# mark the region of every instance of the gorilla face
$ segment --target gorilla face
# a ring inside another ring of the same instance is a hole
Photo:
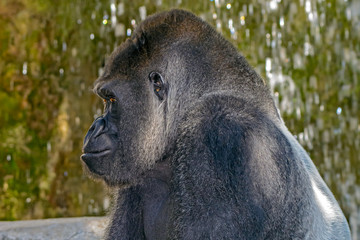
[[[132,59],[124,58],[124,50],[114,53],[105,71],[104,75],[96,81],[94,91],[104,101],[104,111],[102,116],[96,119],[85,136],[82,159],[93,176],[102,178],[110,185],[125,183],[130,182],[135,179],[154,164],[157,160],[161,159],[165,146],[165,142],[166,125],[165,127],[166,114],[165,110],[168,86],[160,64],[152,63],[151,67],[147,67],[141,59],[135,63],[130,61],[135,59],[138,52],[131,52]],[[132,68],[137,71],[121,71],[121,65],[136,64],[140,70]],[[132,43],[126,50],[133,48],[138,51],[136,44]]]
[[[104,73],[95,83],[94,91],[104,102],[105,107],[103,115],[95,120],[85,138],[82,159],[86,166],[93,176],[103,178],[108,184],[113,185],[132,182],[147,171],[153,168],[155,163],[162,160],[165,155],[173,148],[178,127],[181,121],[186,121],[184,117],[191,107],[206,94],[220,92],[236,92],[255,99],[257,93],[263,99],[266,91],[260,77],[248,67],[244,67],[247,63],[236,51],[232,45],[227,42],[211,27],[200,19],[189,13],[179,11],[180,14],[160,14],[150,17],[139,25],[132,38],[128,40],[112,53],[106,65]],[[262,102],[261,107],[272,108]],[[236,79],[237,83],[233,84],[232,74]],[[228,70],[234,64],[240,68],[232,68]],[[253,84],[249,85],[250,80]]]

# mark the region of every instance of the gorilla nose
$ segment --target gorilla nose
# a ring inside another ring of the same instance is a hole
[[[89,130],[84,139],[84,149],[89,143],[89,142],[94,140],[101,135],[106,132],[106,122],[103,117],[98,117],[91,126]]]

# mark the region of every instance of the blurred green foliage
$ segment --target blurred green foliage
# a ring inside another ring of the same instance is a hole
[[[101,188],[83,178],[79,158],[83,133],[86,132],[87,126],[69,122],[75,117],[92,119],[89,102],[79,93],[80,85],[86,82],[89,86],[96,77],[97,69],[102,58],[96,59],[104,50],[91,43],[85,44],[83,35],[95,27],[89,16],[85,18],[82,29],[76,21],[84,11],[94,11],[96,3],[81,5],[81,1],[39,1],[11,1],[0,2],[0,23],[3,27],[0,30],[1,51],[0,76],[0,139],[0,208],[5,210],[0,212],[0,219],[15,219],[81,215],[87,213],[91,199],[95,202],[96,196],[82,196],[81,189],[97,189],[101,192]],[[92,214],[101,213],[101,208],[100,208]],[[84,114],[78,113],[79,109],[84,109]],[[77,178],[75,185],[69,184]],[[76,99],[76,106],[70,104]],[[99,196],[97,201],[103,198]],[[90,95],[84,96],[89,99]]]
[[[359,161],[360,139],[360,114],[358,110],[360,102],[360,2],[348,0],[298,0],[294,1],[256,0],[239,1],[231,0],[204,0],[200,1],[178,0],[147,0],[143,1],[107,0],[97,1],[67,0],[60,1],[44,0],[1,0],[0,5],[0,115],[0,210],[0,219],[8,220],[64,216],[103,215],[109,204],[108,192],[102,183],[95,183],[83,175],[79,159],[83,137],[94,118],[101,114],[102,104],[92,93],[92,84],[102,70],[106,58],[131,32],[145,15],[176,7],[189,9],[203,18],[234,43],[248,60],[266,80],[274,93],[275,100],[287,126],[309,153],[344,210],[354,232],[358,231],[360,211],[360,174]]]

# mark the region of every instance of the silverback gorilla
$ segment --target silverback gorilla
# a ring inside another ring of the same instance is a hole
[[[181,10],[173,10],[151,16],[139,25],[131,38],[114,51],[106,65],[104,73],[95,83],[94,92],[106,103],[103,115],[95,120],[85,138],[82,159],[90,174],[119,189],[116,205],[107,232],[106,239],[247,239],[309,239],[313,240],[350,239],[350,231],[346,220],[334,197],[322,179],[308,155],[289,132],[278,113],[269,90],[262,79],[249,65],[236,49],[209,25],[191,13]]]

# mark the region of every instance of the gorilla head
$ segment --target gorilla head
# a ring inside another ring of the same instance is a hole
[[[149,17],[137,27],[132,37],[115,50],[108,61],[103,75],[96,81],[94,91],[105,102],[104,114],[95,120],[85,138],[82,159],[92,176],[103,178],[108,185],[115,186],[126,184],[120,191],[115,212],[108,233],[108,239],[326,239],[338,234],[350,238],[349,230],[345,219],[333,196],[321,178],[309,157],[285,127],[277,111],[268,88],[237,50],[208,24],[189,12],[181,10],[174,10]]]
[[[207,24],[188,12],[182,11],[169,12],[150,17],[138,27],[133,36],[113,52],[106,66],[104,74],[96,81],[94,91],[97,95],[103,99],[105,107],[103,115],[94,122],[85,138],[82,158],[91,172],[103,178],[110,184],[116,184],[134,180],[160,160],[172,149],[179,122],[184,117],[184,113],[203,96],[215,91],[238,92],[256,100],[258,94],[262,95],[261,100],[265,96],[271,99],[261,79],[248,67],[243,66],[248,64],[236,51],[232,45],[227,42]],[[272,101],[262,103],[261,107],[273,108]]]

